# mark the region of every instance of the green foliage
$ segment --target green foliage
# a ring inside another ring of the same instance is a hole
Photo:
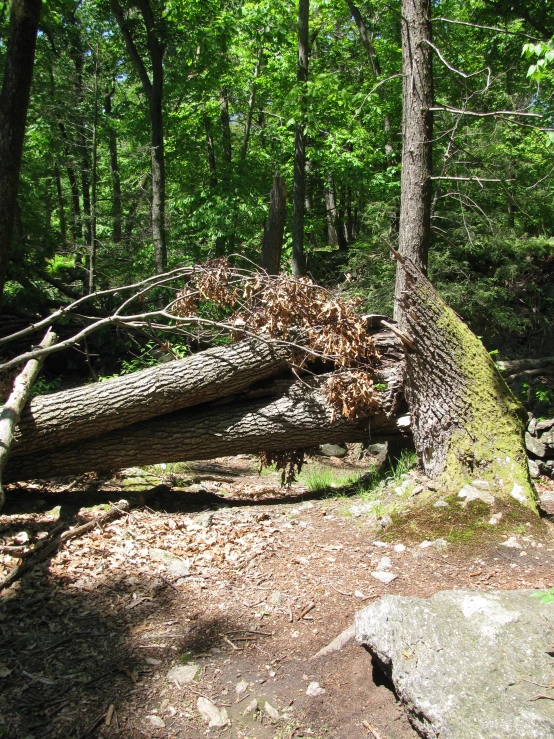
[[[545,591],[539,591],[531,594],[529,597],[534,598],[540,598],[540,603],[545,604],[554,602],[554,587],[550,589]]]

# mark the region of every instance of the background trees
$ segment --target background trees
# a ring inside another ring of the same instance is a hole
[[[372,310],[392,311],[395,266],[384,242],[398,243],[402,90],[400,3],[328,1],[310,5],[308,43],[310,73],[307,83],[297,81],[298,48],[297,3],[281,0],[246,2],[241,0],[108,2],[59,0],[45,6],[37,41],[37,50],[4,308],[10,314],[30,316],[96,286],[116,286],[155,271],[225,253],[239,253],[258,263],[275,174],[279,173],[289,193],[281,265],[290,266],[293,225],[292,205],[295,135],[300,128],[306,145],[303,243],[309,273],[363,297]],[[540,354],[551,335],[554,218],[551,151],[545,129],[550,125],[552,78],[548,72],[538,84],[526,76],[530,62],[521,56],[523,44],[549,40],[549,14],[544,3],[457,2],[445,0],[433,6],[432,37],[434,116],[429,274],[443,295],[492,349],[499,348],[508,355],[530,350]],[[6,66],[7,14],[1,20],[0,66]],[[542,113],[543,119],[510,115],[493,111]]]

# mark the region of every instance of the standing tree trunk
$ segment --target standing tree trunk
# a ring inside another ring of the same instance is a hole
[[[430,231],[432,156],[433,102],[433,89],[431,48],[426,41],[431,41],[431,9],[430,0],[402,0],[402,62],[403,84],[403,134],[399,239],[399,251],[401,256],[409,258],[424,274],[427,268]],[[405,288],[404,271],[398,268],[395,295],[395,317],[402,327],[404,318],[401,306],[401,296]]]
[[[97,237],[97,183],[98,173],[97,171],[98,149],[98,61],[96,57],[95,61],[93,117],[92,144],[92,161],[91,184],[91,234],[88,289],[89,295],[95,291],[96,279]]]
[[[306,271],[306,263],[304,249],[305,176],[306,150],[304,129],[307,98],[308,63],[309,45],[309,0],[299,0],[298,11],[298,61],[297,80],[299,84],[300,108],[300,120],[296,121],[295,134],[293,202],[292,245],[292,272],[295,277],[304,275]]]
[[[252,84],[251,92],[248,105],[247,115],[240,157],[241,161],[245,160],[247,154],[252,122],[253,114],[256,98],[256,91],[257,81],[262,63],[263,53],[263,47],[260,47],[257,58]]]
[[[113,239],[114,243],[120,243],[122,236],[122,223],[123,219],[122,206],[122,197],[117,145],[117,136],[111,120],[112,110],[112,99],[115,89],[114,88],[104,96],[104,106],[107,122],[107,131],[108,145],[110,157],[110,165],[113,193],[112,211],[113,223]]]
[[[145,27],[152,74],[151,80],[133,39],[121,6],[118,0],[111,0],[111,7],[121,31],[130,57],[140,79],[149,104],[151,131],[152,202],[152,235],[154,247],[154,258],[156,273],[160,274],[166,272],[167,262],[166,232],[165,223],[165,170],[163,108],[163,58],[165,47],[160,38],[149,0],[137,0],[136,4],[140,11]]]
[[[1,301],[9,263],[11,241],[17,197],[27,114],[34,62],[37,32],[41,8],[41,0],[12,0],[2,88],[0,92],[0,303]]]
[[[279,274],[281,256],[286,218],[286,206],[287,192],[286,185],[282,177],[276,173],[274,180],[270,196],[270,206],[267,220],[264,231],[262,250],[260,265],[268,274],[275,275]]]
[[[60,170],[57,163],[54,168],[54,174],[58,203],[58,210],[60,225],[60,233],[63,245],[65,246],[67,241],[67,232],[63,191]]]

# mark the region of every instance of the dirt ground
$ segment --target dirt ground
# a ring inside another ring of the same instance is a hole
[[[141,504],[115,521],[73,540],[2,593],[0,600],[0,735],[16,739],[108,737],[283,739],[310,737],[317,739],[409,739],[417,737],[386,679],[367,652],[351,639],[342,650],[314,659],[314,655],[352,624],[354,613],[384,594],[429,596],[441,589],[465,588],[486,589],[554,587],[554,541],[551,522],[515,522],[501,531],[493,525],[476,539],[424,542],[418,527],[392,526],[356,498],[311,492],[300,482],[288,490],[280,488],[275,474],[258,476],[251,457],[199,464],[190,472],[197,482],[184,485],[175,476],[146,482],[140,471],[128,472],[124,479],[62,481],[58,486],[11,486],[0,524],[2,576],[8,573],[37,541],[104,513],[111,503],[123,497]],[[209,728],[199,709],[208,700],[226,726]],[[388,585],[375,578],[374,572],[390,573]],[[355,466],[340,462],[343,471]]]

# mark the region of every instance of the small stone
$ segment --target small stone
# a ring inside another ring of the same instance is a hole
[[[365,600],[367,596],[362,592],[359,590],[355,590],[354,592],[354,596],[359,598],[363,600]]]
[[[319,454],[323,456],[332,457],[336,457],[341,458],[346,456],[347,452],[346,446],[335,444],[324,444],[319,446]]]
[[[281,592],[277,591],[273,591],[270,595],[267,600],[269,604],[276,606],[280,605],[284,602],[285,598]]]
[[[545,443],[541,440],[539,440],[533,437],[527,432],[525,434],[525,445],[528,451],[537,457],[543,458],[546,453],[546,447]]]
[[[279,720],[280,715],[278,710],[268,702],[266,701],[264,704],[264,710],[267,715],[273,720],[275,721]]]
[[[190,663],[185,665],[177,665],[170,669],[167,675],[167,679],[171,682],[182,684],[185,684],[193,682],[200,669],[199,664]]]
[[[385,584],[388,584],[394,580],[398,577],[398,575],[385,571],[375,571],[371,573],[372,577]]]
[[[424,549],[429,547],[432,546],[433,542],[428,540],[424,540],[424,541],[420,543],[419,548]]]
[[[146,717],[146,720],[149,721],[153,728],[165,728],[166,725],[164,721],[159,717],[155,715],[151,715]]]
[[[390,515],[386,514],[379,518],[378,523],[379,527],[384,530],[385,529],[392,525],[393,521]]]
[[[19,545],[23,545],[27,543],[29,540],[29,535],[26,531],[22,531],[15,535],[14,540],[15,543]]]
[[[449,505],[445,500],[439,499],[441,500],[436,501],[433,505],[434,508],[444,508],[449,507]]]
[[[506,547],[511,548],[522,549],[521,545],[518,542],[516,537],[514,536],[508,538],[505,542],[501,542],[500,545]]]
[[[528,465],[530,477],[533,479],[536,479],[540,477],[540,470],[538,465],[536,461],[532,459],[528,458]]]
[[[502,518],[503,516],[504,515],[500,512],[493,514],[489,520],[489,524],[492,525],[497,525]]]
[[[258,703],[257,699],[253,699],[246,707],[243,713],[243,715],[248,715],[250,714],[258,711]]]
[[[553,427],[554,427],[554,419],[545,419],[547,420],[542,420],[536,423],[536,432],[539,433],[544,432],[542,431],[547,431]]]
[[[377,566],[378,571],[386,570],[390,569],[392,566],[392,562],[390,558],[388,557],[382,557],[379,562]]]
[[[496,499],[489,493],[484,490],[480,490],[472,485],[466,485],[458,492],[458,497],[464,499],[464,507],[470,502],[476,500],[480,500],[489,505],[493,505]]]
[[[490,485],[488,481],[484,480],[475,480],[471,482],[473,486],[480,489],[486,490],[490,489]]]
[[[218,728],[226,726],[230,723],[226,709],[224,708],[219,709],[216,705],[209,700],[203,697],[199,697],[197,701],[197,708],[203,718],[208,724],[209,728]]]
[[[321,687],[319,683],[314,681],[315,682],[310,682],[306,691],[306,695],[313,697],[317,697],[322,695],[326,693],[325,689]]]
[[[537,424],[537,419],[533,417],[529,422],[527,429],[528,433],[531,435],[535,435]]]
[[[249,685],[248,681],[242,680],[240,682],[236,684],[235,689],[237,696],[242,695],[248,689]]]
[[[418,485],[412,490],[411,495],[412,497],[418,495],[425,490],[424,486],[420,484],[421,485]]]
[[[394,546],[394,551],[399,553],[404,551],[406,550],[406,546],[403,544],[401,543]]]

